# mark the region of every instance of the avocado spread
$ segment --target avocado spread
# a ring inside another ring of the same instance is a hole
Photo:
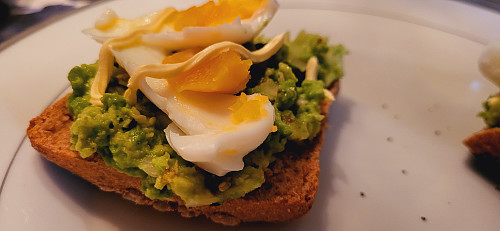
[[[480,112],[478,115],[483,118],[483,119],[488,127],[489,128],[500,127],[500,93],[496,93],[498,94],[490,96],[483,104],[482,103],[484,111]]]
[[[119,65],[115,64],[110,82],[105,94],[101,99],[103,106],[93,106],[90,102],[89,90],[97,69],[97,64],[83,65],[75,67],[67,75],[74,92],[69,96],[67,106],[73,116],[74,122],[71,128],[71,137],[72,149],[77,150],[83,159],[98,153],[106,163],[122,173],[141,178],[142,182],[142,190],[146,196],[152,199],[169,200],[174,194],[178,196],[189,206],[218,204],[229,198],[238,198],[259,187],[265,182],[264,170],[272,165],[275,154],[283,151],[288,142],[306,143],[311,141],[318,134],[323,116],[320,112],[320,102],[325,99],[324,89],[343,76],[342,65],[342,58],[347,52],[342,45],[329,46],[325,37],[301,32],[295,40],[286,42],[274,56],[265,62],[255,64],[250,68],[251,78],[244,92],[249,94],[258,93],[268,96],[275,109],[275,123],[278,131],[270,133],[265,142],[244,157],[245,166],[242,171],[232,172],[220,177],[209,173],[184,160],[174,152],[167,142],[163,130],[170,122],[169,118],[143,95],[138,93],[138,103],[132,107],[123,96],[129,76]],[[319,59],[318,80],[305,80],[305,69],[308,59],[315,56]],[[258,38],[244,45],[249,49],[254,50],[264,46],[266,39]]]

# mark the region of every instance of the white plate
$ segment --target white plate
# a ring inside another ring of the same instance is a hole
[[[321,159],[320,185],[314,206],[306,216],[294,222],[282,224],[245,224],[238,229],[290,230],[500,230],[500,196],[494,185],[470,167],[469,153],[461,143],[462,139],[484,126],[476,115],[483,100],[498,89],[483,79],[477,70],[476,59],[483,45],[479,43],[484,37],[448,26],[439,27],[439,21],[433,24],[419,23],[411,17],[395,17],[391,14],[349,6],[331,4],[325,1],[307,5],[310,9],[298,9],[301,3],[287,3],[264,32],[268,35],[275,35],[287,29],[295,33],[302,29],[329,36],[331,43],[341,42],[351,51],[345,61],[345,78],[342,82],[341,93],[331,110],[330,128],[327,132]],[[3,72],[0,113],[2,154],[0,158],[0,174],[8,170],[0,194],[0,230],[153,230],[176,229],[192,230],[207,229],[214,230],[227,229],[203,219],[184,219],[175,214],[157,212],[150,208],[134,205],[112,193],[106,193],[41,158],[22,137],[28,120],[39,113],[69,86],[65,77],[72,66],[95,61],[99,46],[80,33],[81,29],[91,25],[94,18],[107,7],[115,8],[120,15],[133,16],[171,4],[187,6],[193,2],[179,1],[165,2],[157,0],[146,2],[138,11],[135,1],[106,2],[80,11],[46,27],[3,50],[0,54],[0,68]],[[479,10],[468,6],[473,13]],[[453,7],[458,3],[446,3]]]

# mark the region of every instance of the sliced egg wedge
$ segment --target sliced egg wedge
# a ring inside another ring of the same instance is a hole
[[[206,46],[223,41],[230,41],[241,44],[249,41],[258,34],[273,17],[279,6],[275,0],[257,0],[253,1],[235,0],[221,0],[217,2],[210,1],[200,6],[196,6],[182,11],[178,11],[172,8],[167,8],[161,11],[151,13],[135,19],[126,19],[120,18],[111,10],[106,10],[96,22],[93,28],[86,29],[83,32],[102,44],[109,39],[124,36],[140,28],[149,28],[156,23],[160,24],[142,35],[142,41],[146,44],[158,46],[168,49],[174,50],[178,50],[196,46]]]
[[[170,88],[167,81],[163,79],[144,78],[141,89],[148,98],[163,111],[168,114],[172,122],[165,130],[167,140],[174,150],[184,159],[215,175],[222,176],[231,171],[241,170],[244,166],[243,157],[251,151],[257,148],[266,138],[273,128],[274,124],[274,108],[266,97],[257,94],[249,95],[242,94],[238,96],[227,94],[192,92],[180,93]],[[245,118],[242,114],[256,116],[253,118]],[[241,101],[245,101],[242,105]]]
[[[204,92],[188,90],[179,90],[183,88],[172,85],[170,79],[144,77],[140,81],[140,89],[158,108],[165,112],[173,122],[165,130],[165,134],[170,145],[181,157],[218,176],[222,176],[231,171],[241,170],[244,166],[243,157],[251,151],[257,148],[274,128],[274,108],[266,96],[255,94],[247,96],[243,92],[238,96],[226,93],[214,92]],[[218,67],[208,59],[207,63],[202,63],[194,67],[192,74],[196,76],[203,67]],[[207,89],[211,89],[211,85],[219,85],[218,81],[206,81],[200,80]],[[245,61],[241,61],[243,69],[247,70],[249,66],[244,67]],[[228,73],[224,71],[217,71],[223,74],[230,75],[235,72]],[[232,80],[221,77],[221,81],[226,82]],[[179,84],[190,85],[189,81],[184,81]],[[183,76],[184,80],[190,76]],[[226,53],[220,53],[220,57]]]
[[[170,78],[181,74],[191,69],[200,63],[204,62],[225,51],[232,50],[238,53],[243,57],[251,60],[256,63],[266,61],[280,49],[284,42],[285,34],[280,34],[274,38],[263,47],[260,49],[252,52],[239,44],[227,41],[214,44],[206,48],[184,62],[172,64],[150,64],[141,66],[134,71],[130,78],[127,91],[125,92],[125,96],[130,103],[135,104],[136,100],[136,92],[138,89],[138,82],[146,77],[159,78]]]
[[[116,49],[111,45],[105,46],[115,40],[113,39],[106,42],[101,49],[99,57],[99,67],[90,90],[91,102],[95,105],[101,105],[100,100],[105,92],[110,76],[113,63],[113,56],[124,67],[131,76],[128,84],[128,88],[125,95],[130,104],[136,104],[136,93],[139,87],[139,82],[146,77],[159,78],[171,78],[179,75],[191,69],[200,63],[204,62],[225,51],[232,50],[238,53],[243,57],[247,58],[255,62],[262,62],[268,59],[280,49],[284,42],[285,38],[285,34],[281,34],[275,37],[262,48],[252,52],[242,46],[242,45],[227,41],[214,44],[204,49],[184,62],[171,64],[162,64],[163,60],[167,57],[164,50],[161,48],[144,45],[131,46],[127,48]]]

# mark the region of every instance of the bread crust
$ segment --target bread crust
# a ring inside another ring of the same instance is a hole
[[[488,154],[494,156],[500,160],[500,128],[492,128],[488,129],[485,129],[474,134],[470,137],[464,140],[463,142],[469,149],[473,154]]]
[[[204,216],[217,223],[233,226],[243,222],[280,222],[294,220],[306,214],[312,206],[318,186],[319,168],[319,157],[328,118],[328,110],[331,103],[326,101],[321,104],[321,110],[325,117],[322,123],[320,132],[312,142],[304,146],[289,148],[281,153],[271,168],[265,171],[265,183],[259,188],[238,199],[229,199],[220,205],[212,206],[186,207],[180,198],[176,197],[171,201],[152,200],[144,196],[140,189],[141,183],[139,178],[126,175],[105,164],[103,160],[96,154],[83,160],[78,152],[71,150],[70,137],[71,139],[70,127],[73,122],[72,117],[66,106],[67,95],[49,107],[40,115],[30,121],[27,133],[33,147],[44,157],[48,160],[94,184],[104,191],[111,191],[121,194],[124,198],[142,205],[150,205],[160,211],[175,211],[186,217]],[[339,88],[339,80],[331,88],[332,94],[337,95]]]

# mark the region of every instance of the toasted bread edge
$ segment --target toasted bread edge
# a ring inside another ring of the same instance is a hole
[[[488,154],[498,158],[500,158],[500,128],[491,128],[482,130],[474,134],[462,142],[468,147],[471,153],[476,154]]]

